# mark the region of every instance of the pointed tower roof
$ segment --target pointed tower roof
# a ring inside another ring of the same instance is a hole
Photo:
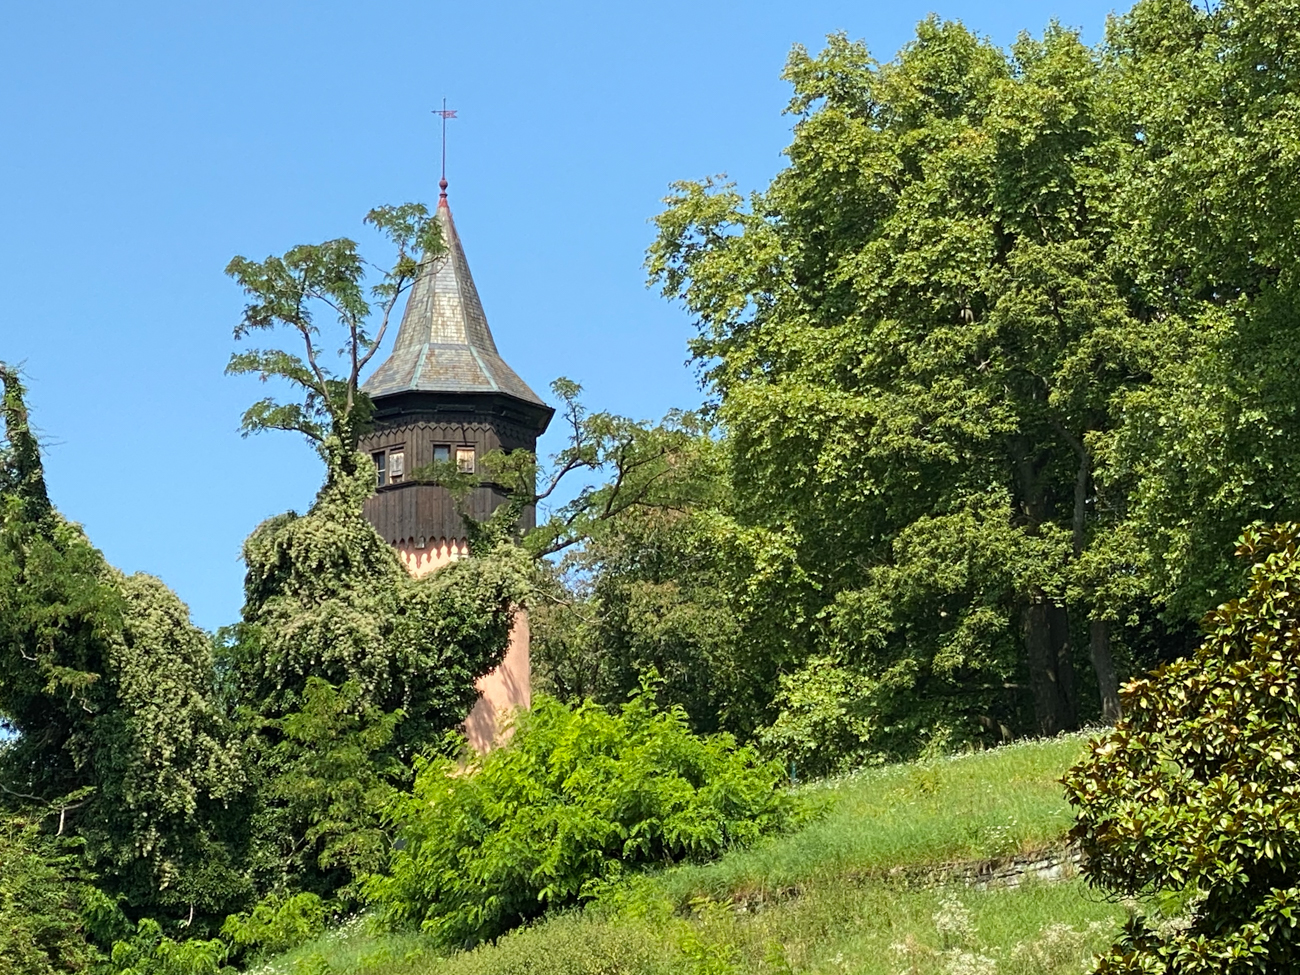
[[[362,389],[374,398],[409,392],[502,394],[548,409],[542,400],[500,357],[486,319],[447,201],[444,181],[436,215],[447,252],[422,263],[410,293],[392,353],[363,384]]]

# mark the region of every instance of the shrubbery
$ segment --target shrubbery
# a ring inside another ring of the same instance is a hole
[[[220,939],[191,939],[178,941],[166,936],[160,923],[151,917],[140,921],[132,938],[114,943],[111,955],[111,975],[236,975],[236,969],[227,964],[230,953],[228,944]]]
[[[1300,524],[1290,523],[1272,529],[1247,531],[1237,553],[1254,560],[1247,595],[1222,606],[1207,617],[1208,636],[1196,653],[1128,686],[1124,699],[1126,716],[1113,731],[1092,742],[1090,756],[1066,776],[1068,796],[1080,814],[1074,834],[1086,854],[1085,873],[1093,884],[1112,892],[1133,895],[1168,892],[1188,898],[1190,914],[1179,923],[1156,925],[1139,916],[1100,964],[1101,973],[1291,972],[1300,964],[1300,665]]]
[[[7,975],[48,975],[89,971],[100,956],[85,939],[85,901],[92,890],[76,878],[81,869],[74,849],[40,833],[37,823],[21,817],[5,816],[0,819],[0,970]]]
[[[792,801],[779,787],[783,773],[778,765],[761,761],[750,748],[738,748],[730,735],[691,735],[682,709],[657,709],[646,686],[614,715],[591,703],[572,709],[546,698],[519,719],[511,743],[475,760],[468,770],[447,759],[428,760],[419,767],[413,794],[395,802],[390,815],[405,844],[393,857],[390,876],[373,879],[368,892],[391,924],[420,924],[446,946],[489,939],[551,907],[582,902],[629,867],[711,857],[781,826],[790,814]]]
[[[240,954],[263,956],[283,953],[319,935],[324,931],[329,912],[329,905],[316,894],[305,893],[268,895],[249,912],[229,916],[222,928],[222,934]]]

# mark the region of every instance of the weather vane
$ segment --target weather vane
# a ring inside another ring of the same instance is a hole
[[[441,116],[442,153],[441,158],[441,176],[439,184],[440,190],[440,202],[445,203],[447,195],[446,191],[448,183],[446,177],[446,124],[448,119],[457,117],[457,110],[449,110],[446,106],[446,98],[442,102],[442,108],[433,110],[433,114]]]

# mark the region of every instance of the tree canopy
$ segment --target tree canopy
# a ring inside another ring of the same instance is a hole
[[[693,351],[704,362],[733,451],[737,515],[746,522],[794,533],[818,614],[809,644],[861,673],[886,724],[890,697],[951,699],[1010,724],[1017,705],[1001,687],[1027,676],[1037,730],[1048,733],[1078,723],[1080,693],[1074,673],[1075,645],[1091,647],[1101,707],[1113,714],[1116,684],[1108,627],[1128,594],[1082,584],[1106,577],[1118,546],[1099,498],[1093,441],[1114,425],[1113,401],[1143,376],[1131,360],[1142,324],[1125,297],[1123,277],[1110,260],[1114,161],[1122,150],[1101,58],[1057,26],[1004,52],[960,26],[931,18],[894,63],[878,65],[863,46],[836,35],[816,58],[797,48],[786,65],[796,123],[789,165],[765,192],[744,200],[729,184],[677,183],[648,261],[652,276],[688,306],[700,325]]]
[[[295,246],[282,255],[272,255],[260,262],[236,255],[225,269],[250,299],[233,334],[238,341],[258,332],[289,331],[301,347],[301,352],[275,348],[253,349],[231,355],[227,374],[255,374],[264,382],[275,379],[286,383],[300,395],[301,401],[283,403],[270,396],[257,401],[244,412],[242,426],[245,434],[275,429],[301,433],[329,457],[328,472],[354,473],[357,440],[369,422],[372,404],[359,387],[361,373],[376,354],[399,301],[413,283],[421,263],[435,259],[445,251],[439,226],[422,203],[375,207],[364,219],[397,249],[391,264],[383,268],[364,259],[355,240],[344,238]],[[341,336],[323,341],[317,314],[333,315]],[[367,288],[366,279],[376,273],[379,279]],[[331,349],[334,341],[341,342],[336,355]]]
[[[49,502],[38,445],[30,427],[19,376],[3,366],[5,437],[0,476],[0,713],[15,738],[0,751],[0,785],[8,801],[46,818],[54,832],[82,838],[91,866],[103,873],[105,885],[136,909],[221,911],[248,893],[233,872],[228,830],[231,804],[238,801],[245,780],[240,750],[212,693],[215,682],[210,641],[189,622],[188,609],[159,580],[142,574],[127,577],[111,568],[78,527],[64,520]]]
[[[685,305],[699,326],[691,348],[704,370],[729,455],[730,513],[739,525],[788,539],[799,571],[782,590],[786,604],[807,606],[799,667],[784,665],[773,742],[849,736],[858,755],[905,752],[939,724],[967,739],[1073,727],[1086,717],[1116,718],[1120,676],[1183,649],[1188,629],[1238,578],[1230,548],[1243,524],[1294,512],[1292,452],[1286,450],[1299,404],[1292,378],[1291,164],[1292,44],[1263,25],[1292,22],[1288,4],[1145,2],[1114,22],[1099,49],[1056,24],[1003,50],[958,24],[931,17],[891,63],[878,63],[863,44],[835,34],[816,56],[796,46],[786,66],[795,131],[786,166],[765,190],[745,196],[721,179],[676,183],[646,261],[653,281]]]

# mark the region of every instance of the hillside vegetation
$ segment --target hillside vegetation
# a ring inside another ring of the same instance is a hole
[[[365,515],[380,472],[362,446],[377,417],[360,381],[418,275],[446,254],[438,220],[420,203],[376,207],[365,218],[384,260],[343,236],[226,267],[246,298],[228,371],[272,384],[243,415],[244,432],[293,431],[322,458],[323,486],[309,509],[269,517],[244,542],[244,608],[228,628],[204,634],[163,580],[117,570],[50,494],[19,371],[0,363],[0,974],[22,975],[232,975],[262,966],[290,974],[875,972],[976,975],[1092,969],[1099,975],[1263,975],[1300,970],[1300,318],[1300,0],[1139,0],[1093,45],[1056,22],[1003,48],[958,22],[929,17],[889,62],[845,34],[790,51],[787,165],[754,192],[714,179],[672,183],[645,258],[649,281],[689,314],[705,403],[654,424],[583,407],[577,382],[552,383],[563,445],[547,462],[522,449],[406,471],[461,506],[468,557],[415,579]],[[476,699],[475,681],[501,664],[519,608],[528,610],[536,697],[504,748],[474,756],[460,728]],[[1059,852],[1075,837],[1086,877],[979,890],[965,880],[1008,858]],[[508,498],[481,521],[463,503],[487,484]],[[1088,749],[1070,733],[1109,725]],[[1148,900],[1162,911],[1120,922]]]
[[[958,865],[1062,847],[1072,819],[1058,779],[1084,752],[1083,738],[1069,736],[988,751],[870,769],[797,790],[817,811],[805,826],[709,864],[674,867],[612,887],[587,909],[555,915],[478,948],[448,955],[417,934],[375,935],[360,916],[256,970],[264,975],[331,973],[346,975],[542,975],[565,973],[724,975],[731,973],[833,972],[893,973],[1074,972],[1115,938],[1126,910],[1088,891],[1080,881],[1028,882],[1017,888],[974,889],[948,875]]]

